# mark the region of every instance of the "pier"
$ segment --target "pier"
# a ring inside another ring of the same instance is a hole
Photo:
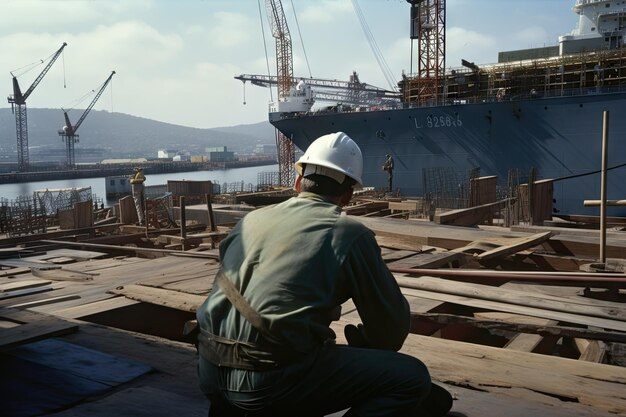
[[[133,172],[133,168],[138,166],[142,167],[147,175],[154,174],[197,171],[241,168],[276,164],[276,160],[268,159],[219,162],[204,162],[166,161],[128,162],[112,164],[82,164],[73,169],[45,166],[38,169],[36,165],[30,167],[35,170],[28,172],[14,172],[0,173],[0,184],[21,183],[39,181],[46,181],[70,179],[104,177],[108,176],[129,175]]]

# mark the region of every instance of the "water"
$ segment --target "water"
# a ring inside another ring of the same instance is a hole
[[[200,171],[147,175],[145,183],[146,186],[166,184],[168,180],[184,180],[201,181],[210,180],[219,184],[241,182],[255,186],[257,185],[258,174],[262,172],[274,172],[278,171],[278,165],[267,165],[265,166],[259,166],[224,170]],[[11,184],[0,184],[0,196],[9,200],[13,200],[20,196],[32,196],[35,190],[62,188],[76,188],[91,187],[93,194],[104,201],[107,207],[117,201],[106,201],[105,181],[105,177],[98,178],[69,179],[67,180],[45,181]]]

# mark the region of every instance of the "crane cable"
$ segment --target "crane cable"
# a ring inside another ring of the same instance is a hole
[[[267,48],[267,44],[265,36],[263,21],[261,5],[260,4],[260,0],[258,0],[258,5],[260,22],[265,52],[266,61],[268,77],[271,78],[271,74],[270,70],[269,59]],[[270,101],[273,101],[272,87],[269,88],[270,94]],[[245,87],[245,83],[244,81],[244,85]]]
[[[298,21],[297,16],[293,2],[293,0],[291,0],[292,9],[294,14],[294,17],[300,40],[302,46],[303,52],[307,66],[309,73],[309,77],[313,79],[310,67],[308,58],[306,52],[303,40]]]
[[[359,5],[357,0],[352,0],[352,4],[356,14],[359,19],[362,28],[374,55],[385,78],[389,85],[391,90],[396,91],[398,88],[395,82],[395,79],[392,72],[386,62],[365,19],[365,17]]]

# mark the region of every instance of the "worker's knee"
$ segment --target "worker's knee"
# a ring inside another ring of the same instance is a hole
[[[395,387],[392,388],[392,392],[399,394],[409,399],[413,402],[418,403],[427,396],[430,390],[431,382],[429,371],[423,362],[416,358],[405,354],[399,354],[393,364],[393,380],[395,380]]]

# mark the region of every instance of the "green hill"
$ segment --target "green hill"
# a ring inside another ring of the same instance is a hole
[[[81,162],[81,155],[98,155],[104,158],[135,158],[139,157],[156,158],[158,149],[167,149],[185,151],[195,154],[203,153],[206,147],[227,146],[229,150],[241,153],[248,153],[253,151],[257,144],[275,144],[274,129],[269,122],[208,129],[201,129],[176,125],[120,113],[92,110],[82,124],[78,132],[80,142],[75,145],[76,161]],[[53,159],[65,154],[65,145],[58,134],[64,123],[63,112],[59,109],[48,109],[28,108],[28,119],[29,154],[31,161]],[[13,162],[16,158],[16,144],[15,117],[10,108],[2,108],[0,115],[0,162]],[[76,110],[69,115],[71,120],[78,119],[84,110]]]

